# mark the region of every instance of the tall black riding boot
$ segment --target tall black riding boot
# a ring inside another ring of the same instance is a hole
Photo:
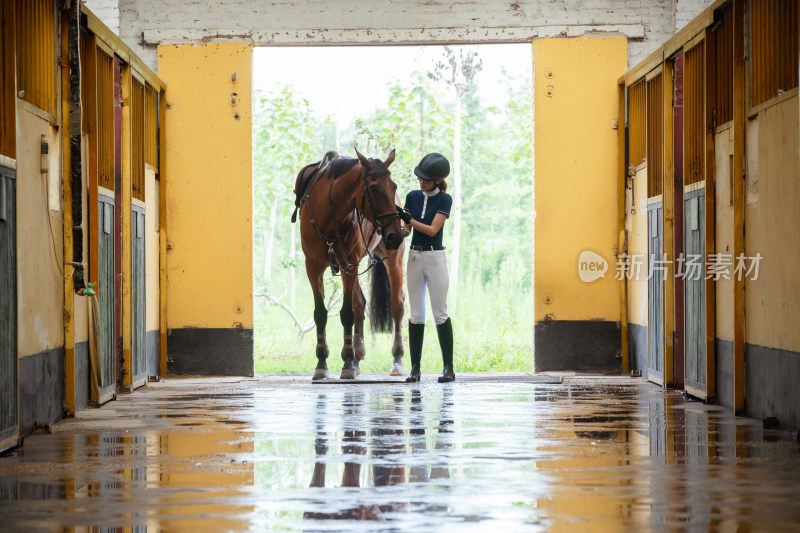
[[[421,372],[420,368],[425,325],[408,322],[409,336],[409,342],[410,356],[412,367],[409,375],[406,379],[406,382],[419,382],[421,377]]]
[[[437,381],[441,383],[450,382],[455,380],[455,375],[453,365],[453,333],[452,322],[449,317],[445,322],[437,326],[437,330],[438,338],[442,354],[443,364],[443,369],[442,374]]]

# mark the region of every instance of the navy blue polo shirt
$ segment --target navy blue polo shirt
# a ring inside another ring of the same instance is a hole
[[[407,194],[404,209],[411,214],[412,218],[421,222],[426,225],[431,225],[436,214],[441,213],[449,218],[452,202],[452,196],[440,191],[431,196],[427,196],[422,190],[413,190]],[[434,237],[430,237],[419,231],[414,228],[411,244],[413,246],[432,247],[441,247],[443,242],[443,233],[444,225]]]

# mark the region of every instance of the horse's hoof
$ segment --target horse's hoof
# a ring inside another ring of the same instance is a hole
[[[316,381],[326,379],[329,377],[329,373],[328,369],[324,369],[316,368],[312,378],[312,381]]]
[[[353,367],[349,368],[343,368],[340,375],[340,380],[351,380],[356,379],[360,372],[357,367]]]
[[[401,363],[393,363],[392,366],[390,373],[390,376],[399,376],[404,375],[406,371],[404,365]]]

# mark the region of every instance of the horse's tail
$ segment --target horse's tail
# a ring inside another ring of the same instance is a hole
[[[379,332],[391,332],[393,325],[393,320],[391,310],[391,289],[389,277],[387,269],[383,262],[377,262],[371,269],[371,291],[369,307],[369,314],[372,330]]]

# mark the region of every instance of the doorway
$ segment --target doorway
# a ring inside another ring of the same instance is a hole
[[[450,190],[455,208],[444,230],[451,281],[447,311],[454,319],[461,370],[524,371],[532,370],[532,264],[533,254],[531,46],[527,43],[512,45],[285,48],[258,48],[254,52],[253,131],[254,336],[256,373],[307,372],[314,367],[313,303],[304,268],[297,224],[290,224],[294,179],[302,165],[316,161],[330,148],[343,154],[354,155],[353,144],[368,157],[384,158],[393,147],[398,153],[391,170],[401,198],[417,186],[412,170],[423,154],[438,150],[451,160]],[[361,368],[368,372],[386,372],[390,364],[391,335],[376,334],[366,341],[368,355]],[[336,352],[340,283],[328,273],[325,280],[329,312],[328,330],[332,352]],[[423,370],[439,371],[441,361],[434,331],[428,332],[423,357]],[[358,91],[339,89],[334,81],[355,65],[361,72]]]

